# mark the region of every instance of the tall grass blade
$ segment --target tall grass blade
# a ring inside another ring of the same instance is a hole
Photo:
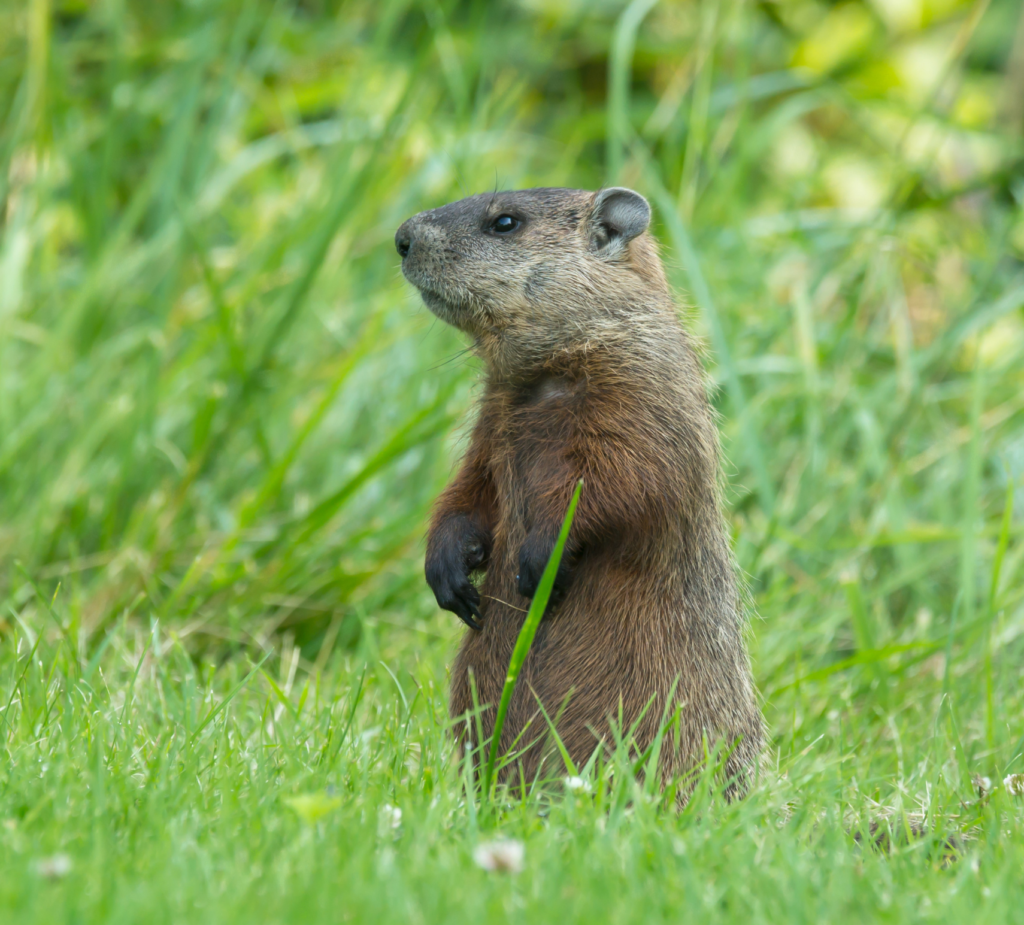
[[[995,717],[992,639],[993,627],[998,609],[999,580],[1008,546],[1013,514],[1015,486],[1013,476],[1008,474],[1003,516],[993,564],[987,605],[985,637],[985,669],[986,737],[990,751],[994,751],[995,743]]]
[[[683,264],[695,299],[708,326],[714,351],[724,376],[727,393],[742,429],[744,448],[757,482],[757,490],[766,512],[769,516],[775,505],[775,494],[768,471],[762,442],[746,412],[748,402],[721,318],[700,265],[700,260],[689,233],[670,194],[661,181],[654,164],[647,161],[647,177],[651,192],[666,225],[674,248]]]
[[[621,172],[625,148],[631,134],[629,119],[629,98],[630,82],[637,32],[643,20],[659,0],[632,0],[619,17],[616,26],[609,58],[609,89],[607,110],[606,159],[606,176],[610,184],[616,183]]]
[[[526,659],[549,600],[583,484],[582,478],[576,486],[558,537],[542,576],[514,648],[498,708],[483,779],[483,793],[486,799],[490,797],[494,770],[502,729],[521,669]]]

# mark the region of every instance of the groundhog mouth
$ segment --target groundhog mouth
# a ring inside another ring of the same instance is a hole
[[[458,328],[463,329],[467,328],[472,318],[472,307],[467,299],[463,296],[454,296],[449,293],[441,293],[436,290],[424,287],[417,287],[425,304],[430,311],[441,320]]]

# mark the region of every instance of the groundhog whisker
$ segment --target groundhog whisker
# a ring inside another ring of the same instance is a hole
[[[458,360],[472,352],[472,347],[468,347],[453,355],[453,356],[433,367],[429,368],[429,371],[435,371],[444,367]]]

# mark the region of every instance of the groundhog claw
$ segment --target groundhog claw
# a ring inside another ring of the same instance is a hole
[[[448,523],[447,528],[431,538],[428,547],[425,565],[426,579],[434,593],[439,607],[454,613],[468,626],[476,630],[482,630],[482,616],[479,608],[480,598],[477,590],[469,579],[469,575],[486,562],[488,547],[487,539],[477,534],[463,517]]]
[[[479,609],[479,593],[466,577],[452,581],[449,575],[431,583],[438,605],[443,609],[453,612],[468,626],[476,630],[482,630],[482,616]]]
[[[479,631],[483,628],[481,623],[471,615],[465,614],[459,611],[455,611],[456,615],[469,627],[475,630]],[[477,617],[479,617],[479,613],[477,609],[473,608]]]
[[[467,625],[476,630],[482,630],[482,624],[481,622],[483,619],[477,604],[471,602],[470,606],[473,616],[477,619],[467,618],[462,618]]]

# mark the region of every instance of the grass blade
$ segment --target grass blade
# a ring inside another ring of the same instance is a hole
[[[525,661],[548,603],[583,484],[582,478],[576,486],[558,537],[542,576],[514,648],[498,708],[483,780],[483,793],[489,798],[493,781],[493,775],[502,729],[515,688],[520,670]]]
[[[642,21],[657,3],[657,0],[632,0],[617,20],[609,61],[606,149],[606,173],[609,183],[615,184],[622,169],[624,151],[631,132],[629,121],[629,99],[630,83],[637,33]]]
[[[697,304],[702,312],[709,330],[712,346],[723,374],[727,393],[739,420],[744,444],[744,450],[755,476],[758,494],[767,514],[774,510],[775,496],[761,440],[747,413],[748,403],[726,332],[701,266],[700,260],[690,235],[671,196],[661,180],[656,167],[649,159],[645,158],[646,175],[652,195],[666,225],[673,247],[681,261]],[[643,150],[638,143],[637,150]]]
[[[272,651],[265,654],[259,663],[237,684],[227,694],[209,713],[192,734],[190,741],[194,742],[205,727],[220,713],[260,670],[273,653]]]

